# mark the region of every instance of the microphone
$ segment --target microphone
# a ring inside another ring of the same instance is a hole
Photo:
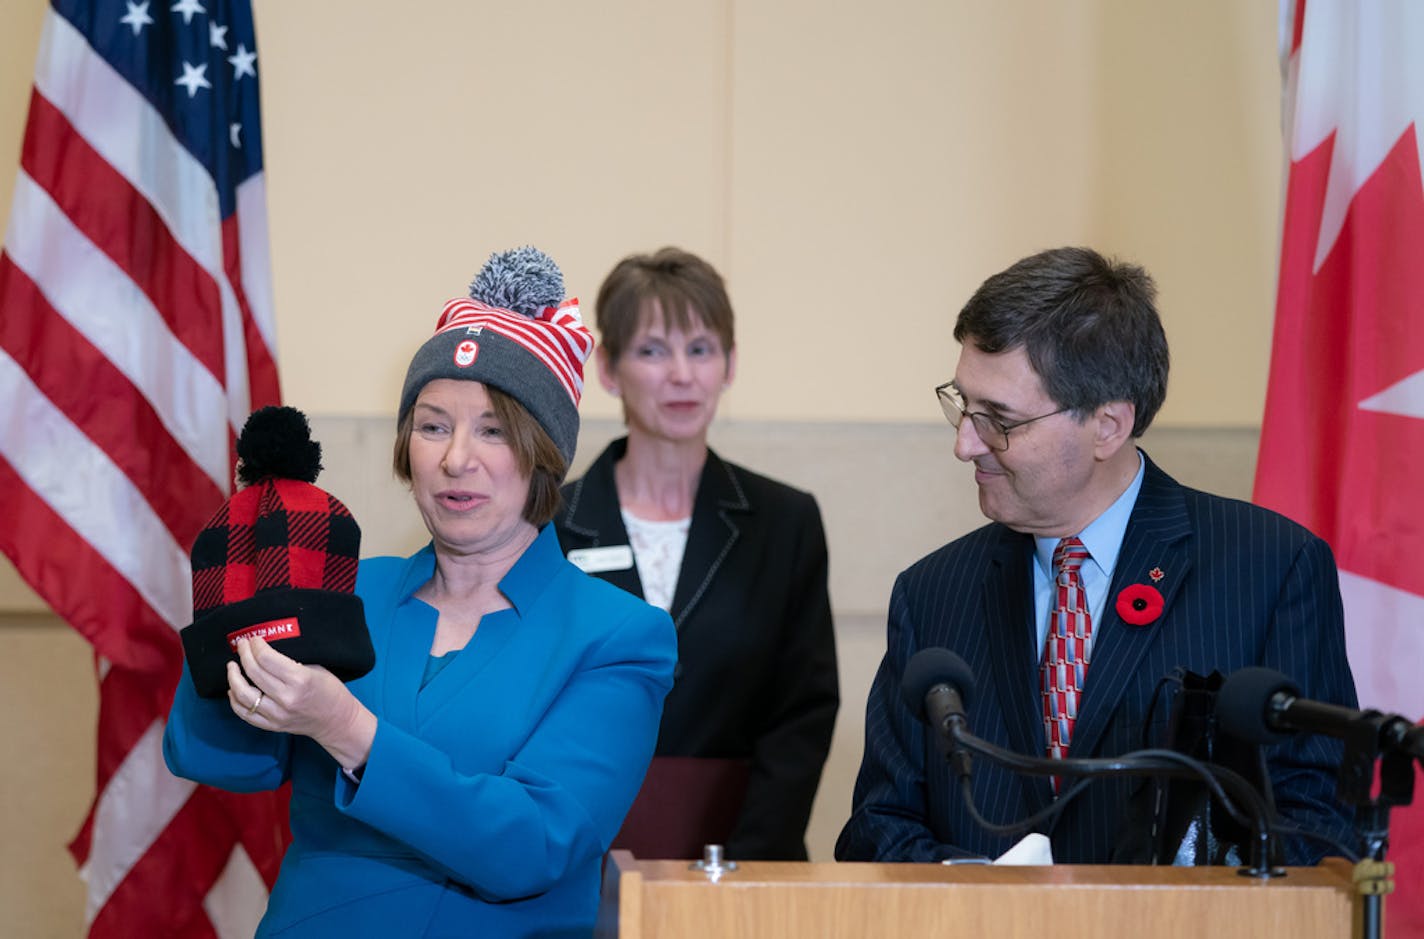
[[[1267,668],[1250,667],[1237,670],[1224,682],[1216,702],[1216,715],[1227,732],[1242,739],[1257,743],[1279,743],[1298,731],[1344,739],[1372,725],[1378,726],[1378,740],[1382,749],[1396,751],[1424,761],[1424,727],[1418,727],[1404,717],[1360,710],[1301,698],[1299,687],[1283,674]]]
[[[974,678],[971,668],[961,657],[948,649],[933,647],[920,650],[910,658],[903,675],[901,687],[904,702],[920,720],[927,722],[939,733],[941,742],[948,745],[952,766],[957,775],[967,779],[971,769],[970,755],[962,749],[954,730],[967,728],[966,709],[974,691]]]
[[[952,717],[965,718],[968,704],[973,695],[975,682],[971,668],[961,657],[947,648],[923,648],[911,657],[904,672],[902,683],[902,693],[906,704],[920,719],[942,728]]]
[[[1250,866],[1245,872],[1258,877],[1274,876],[1280,872],[1270,864],[1274,836],[1270,811],[1252,785],[1229,769],[1207,765],[1172,750],[1153,749],[1136,751],[1111,758],[1074,758],[1054,759],[1022,755],[979,738],[970,732],[965,709],[975,690],[974,674],[965,660],[947,648],[924,648],[912,655],[902,676],[901,688],[904,704],[921,720],[933,727],[954,771],[959,778],[967,810],[979,826],[1000,834],[1019,833],[1061,811],[1089,779],[1112,776],[1166,775],[1202,779],[1231,816],[1253,831]],[[970,779],[972,753],[1013,771],[1036,775],[1075,775],[1085,779],[1050,805],[1026,819],[1005,824],[993,823],[981,815],[974,804]],[[1228,799],[1223,786],[1231,789],[1247,808],[1248,818]]]

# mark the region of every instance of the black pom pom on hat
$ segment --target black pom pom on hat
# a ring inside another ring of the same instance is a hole
[[[253,412],[249,417],[237,441],[238,478],[243,484],[250,485],[270,477],[299,480],[308,483],[314,483],[322,469],[320,444],[311,439],[309,423],[305,415],[294,407],[268,406]]]
[[[375,660],[360,598],[354,594],[361,531],[345,504],[313,484],[321,470],[321,446],[311,439],[306,415],[291,407],[268,407],[251,414],[238,440],[239,480],[247,485],[230,498],[199,533],[191,551],[194,619],[180,634],[190,673],[199,696],[218,699],[227,693],[226,662],[236,660],[237,639],[260,636],[282,653],[302,663],[325,666],[345,682],[369,673]]]

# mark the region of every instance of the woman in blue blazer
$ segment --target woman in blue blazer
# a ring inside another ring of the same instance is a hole
[[[562,557],[550,521],[576,440],[582,365],[592,345],[551,261],[532,248],[493,257],[472,287],[472,297],[448,302],[434,336],[415,354],[402,391],[394,463],[408,484],[433,540],[413,557],[362,560],[356,582],[375,650],[375,669],[346,685],[322,667],[299,664],[259,638],[238,640],[225,698],[199,698],[186,666],[165,732],[164,755],[176,774],[235,791],[271,789],[290,779],[292,838],[258,935],[411,936],[558,936],[591,934],[597,907],[601,858],[618,830],[646,771],[675,658],[675,633],[666,614],[582,573]]]

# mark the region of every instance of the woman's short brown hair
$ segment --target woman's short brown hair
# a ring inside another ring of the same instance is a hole
[[[687,333],[703,324],[719,337],[724,354],[730,354],[734,345],[734,314],[722,277],[707,261],[687,251],[674,247],[664,247],[652,254],[633,254],[619,261],[603,281],[596,299],[596,321],[605,353],[610,363],[616,363],[642,325],[649,310],[658,309],[665,318],[665,326]]]
[[[529,480],[529,490],[521,516],[539,529],[553,519],[561,504],[560,487],[567,473],[568,464],[548,433],[516,399],[494,387],[485,385],[495,415],[515,456],[520,474]],[[408,486],[412,481],[409,448],[414,422],[414,407],[399,422],[393,450],[393,470],[395,475]]]

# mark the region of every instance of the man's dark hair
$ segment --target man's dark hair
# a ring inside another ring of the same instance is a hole
[[[1141,266],[1113,261],[1088,248],[1069,247],[1049,250],[1027,257],[985,281],[959,312],[953,338],[992,355],[1022,347],[1049,396],[1080,419],[1108,401],[1126,400],[1135,404],[1134,438],[1143,435],[1165,399],[1169,365],[1168,343],[1155,306],[1156,286]]]

